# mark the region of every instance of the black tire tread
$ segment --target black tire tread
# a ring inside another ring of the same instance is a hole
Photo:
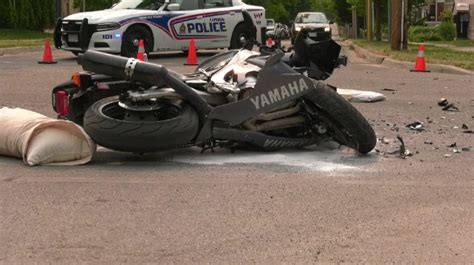
[[[321,108],[329,116],[331,120],[335,122],[347,130],[352,136],[355,143],[342,143],[358,150],[360,153],[365,154],[371,151],[376,146],[376,136],[374,131],[370,124],[354,106],[335,91],[323,83],[319,82],[317,84],[317,89],[311,90],[305,97]]]
[[[118,97],[108,97],[94,103],[87,111],[84,117],[84,129],[97,144],[115,150],[128,152],[143,153],[151,152],[184,146],[191,141],[197,134],[199,124],[197,114],[191,106],[187,105],[183,106],[179,116],[170,119],[151,122],[135,122],[119,120],[108,117],[104,115],[99,111],[102,106],[118,100]]]

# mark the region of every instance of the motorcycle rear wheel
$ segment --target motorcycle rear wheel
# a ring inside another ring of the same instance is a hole
[[[313,90],[306,95],[305,96],[306,101],[313,112],[317,113],[319,118],[328,126],[328,134],[339,143],[350,147],[358,151],[363,154],[370,152],[376,145],[376,135],[369,123],[355,107],[335,91],[326,85],[318,85],[318,89]]]
[[[152,120],[127,120],[127,111],[119,105],[119,98],[116,96],[102,99],[94,103],[86,112],[84,116],[84,129],[96,143],[110,149],[127,152],[141,153],[145,153],[180,147],[189,143],[197,134],[199,125],[196,111],[186,103],[182,103],[180,108],[176,107],[169,107],[169,114],[164,119]]]

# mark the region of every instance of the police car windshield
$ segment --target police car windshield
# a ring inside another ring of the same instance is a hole
[[[156,10],[163,4],[164,0],[121,0],[120,2],[115,5],[112,9],[141,9],[152,10]]]
[[[328,23],[327,19],[324,14],[320,13],[304,13],[306,14],[301,14],[296,17],[295,22],[298,23]]]

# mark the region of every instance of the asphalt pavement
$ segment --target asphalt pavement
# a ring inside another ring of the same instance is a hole
[[[28,167],[16,158],[0,157],[0,264],[51,263],[58,264],[81,263],[105,264],[114,263],[306,263],[325,262],[469,263],[474,260],[474,211],[473,133],[464,133],[463,124],[474,131],[474,76],[439,73],[417,73],[372,64],[362,59],[353,58],[348,66],[337,70],[327,82],[340,88],[369,90],[386,94],[386,101],[371,103],[353,103],[373,125],[380,140],[375,150],[366,156],[361,156],[346,148],[330,144],[315,149],[286,151],[275,153],[241,152],[232,153],[224,149],[202,154],[196,149],[186,149],[141,156],[99,148],[94,161],[85,166],[63,167],[44,166]],[[72,54],[54,50],[57,65],[37,65],[42,52],[32,52],[0,56],[0,106],[23,107],[55,118],[50,102],[50,91],[53,86],[69,79],[73,72],[80,70]],[[186,58],[179,53],[152,55],[150,60],[181,72],[190,72],[192,67],[183,65]],[[456,105],[460,111],[444,111],[436,104],[442,96]],[[401,147],[396,135],[400,135],[413,156],[402,159],[397,151]],[[416,121],[423,123],[423,130],[411,130],[405,126]],[[216,52],[198,53],[199,61]],[[461,149],[460,153],[453,153],[453,142]]]

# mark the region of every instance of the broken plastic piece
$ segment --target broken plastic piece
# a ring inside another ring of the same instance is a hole
[[[410,130],[422,131],[424,130],[423,125],[423,123],[418,121],[411,123],[406,125],[407,128],[412,129]]]
[[[459,107],[458,109],[454,104],[455,103],[452,103],[448,104],[442,108],[442,110],[447,111],[459,111]]]
[[[438,105],[441,106],[445,106],[449,104],[448,100],[446,98],[442,98],[438,101]]]
[[[400,147],[399,154],[402,159],[404,159],[409,156],[413,156],[413,154],[410,150],[406,149],[403,139],[400,135],[397,135],[397,139],[399,140],[401,144]]]

